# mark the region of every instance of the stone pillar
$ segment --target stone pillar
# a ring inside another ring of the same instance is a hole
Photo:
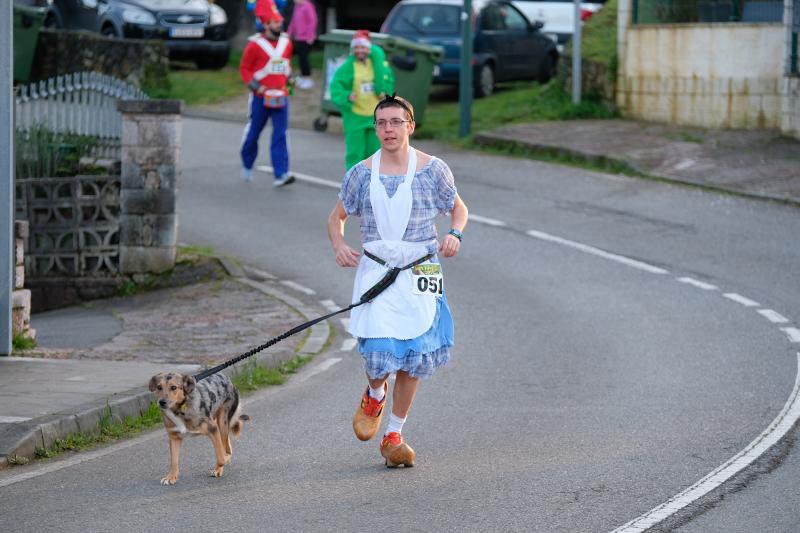
[[[14,337],[21,335],[31,339],[35,339],[36,331],[30,327],[31,305],[31,291],[24,288],[25,275],[24,262],[24,252],[27,247],[28,231],[28,221],[15,221],[14,233],[15,241],[14,268],[12,302],[12,333]]]
[[[121,190],[120,197],[121,210],[120,221],[120,272],[126,274],[163,272],[173,268],[175,261],[178,223],[176,209],[177,180],[180,174],[179,161],[181,138],[181,122],[182,100],[143,100],[139,101],[118,101],[118,109],[122,115]]]

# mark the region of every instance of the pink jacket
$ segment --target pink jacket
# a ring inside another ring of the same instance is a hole
[[[307,0],[301,4],[296,3],[294,9],[290,23],[287,31],[290,37],[298,41],[303,41],[311,43],[316,40],[318,19],[315,6],[311,0]]]

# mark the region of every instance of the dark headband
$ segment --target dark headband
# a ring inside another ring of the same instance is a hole
[[[414,121],[414,116],[413,112],[402,100],[398,99],[396,93],[392,93],[391,95],[386,94],[383,99],[379,101],[375,111],[379,108],[383,108],[385,104],[395,104],[405,110],[410,116],[412,121]]]

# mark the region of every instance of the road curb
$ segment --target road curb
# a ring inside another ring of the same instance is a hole
[[[35,458],[37,449],[51,448],[56,439],[63,439],[75,433],[82,433],[96,435],[100,432],[100,423],[105,417],[119,423],[130,417],[139,417],[149,410],[153,395],[146,387],[142,386],[76,407],[70,410],[46,415],[21,422],[0,425],[0,469],[5,468],[17,460],[28,461]],[[218,261],[235,281],[256,289],[267,295],[283,302],[299,314],[304,321],[323,314],[302,301],[281,289],[270,285],[269,281],[276,282],[276,278],[269,273],[240,264],[228,257],[217,257]],[[281,355],[269,352],[263,352],[253,357],[256,362],[267,367],[274,368],[292,359],[295,355],[312,356],[319,355],[326,347],[333,331],[327,320],[311,327],[308,335],[294,353]],[[238,371],[233,367],[229,367],[222,372],[231,377]],[[256,277],[259,281],[249,279],[249,275]]]
[[[586,163],[607,165],[611,164],[620,165],[629,169],[631,176],[683,186],[688,186],[748,198],[785,204],[800,207],[800,199],[788,196],[773,195],[733,188],[686,178],[656,173],[640,168],[637,164],[622,157],[612,157],[590,153],[566,147],[517,139],[510,139],[493,133],[476,133],[473,138],[476,144],[490,148],[515,149],[527,151],[534,155],[553,156],[564,156]]]

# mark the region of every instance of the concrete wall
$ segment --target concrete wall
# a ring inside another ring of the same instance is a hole
[[[784,72],[784,27],[780,24],[673,24],[628,26],[620,36],[625,40],[620,47],[620,68],[617,85],[617,104],[628,117],[654,121],[714,128],[780,128],[782,119],[781,83]],[[619,24],[626,24],[627,15]]]

